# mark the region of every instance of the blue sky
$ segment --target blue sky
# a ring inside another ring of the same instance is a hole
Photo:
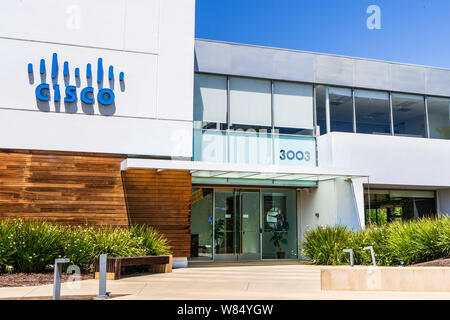
[[[408,63],[450,68],[450,0],[375,0],[371,1],[361,0],[196,0],[196,37],[200,38],[310,51],[336,54]],[[369,5],[379,5],[381,12],[381,30],[369,30],[366,25],[366,20],[370,15],[365,12]]]

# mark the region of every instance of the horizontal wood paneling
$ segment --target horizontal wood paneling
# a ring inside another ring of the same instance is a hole
[[[8,150],[2,149],[0,153],[0,217],[5,218],[43,219],[55,222],[68,224],[115,225],[124,226],[128,225],[128,219],[120,169],[120,162],[126,157],[119,155],[109,155],[78,153]]]
[[[167,237],[175,257],[189,257],[190,251],[191,174],[187,171],[175,171],[167,170],[159,172],[155,170],[143,169],[120,171],[120,163],[127,156],[86,153],[53,152],[22,150],[10,150],[0,149],[0,218],[43,219],[59,223],[70,224],[110,225],[127,226],[130,222],[150,225],[156,228]]]
[[[122,173],[128,211],[130,222],[147,224],[155,227],[163,233],[168,239],[170,244],[173,248],[173,255],[176,257],[190,257],[190,223],[191,201],[191,174],[187,171],[165,170],[159,172],[151,169],[130,169]]]

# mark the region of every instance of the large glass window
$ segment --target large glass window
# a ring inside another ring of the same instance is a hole
[[[311,85],[279,81],[274,81],[273,103],[274,125],[275,129],[278,129],[280,134],[289,134],[312,135],[313,131],[313,89]]]
[[[381,225],[394,221],[401,221],[431,216],[436,215],[436,210],[435,191],[399,190],[385,190],[371,189],[370,191],[366,189],[365,192],[365,205],[366,223],[374,223]],[[369,200],[370,202],[370,210],[369,207]]]
[[[205,129],[218,129],[225,130],[227,121],[227,80],[226,76],[222,76],[203,74],[195,74],[194,85],[194,121],[201,123],[201,127]]]
[[[346,132],[353,132],[353,103],[351,89],[330,87],[328,90],[330,114],[330,121],[331,131]]]
[[[356,120],[356,128],[358,133],[381,134],[391,134],[390,119],[390,113],[389,96],[387,92],[372,91],[366,90],[360,90],[358,89],[354,91],[355,98]]]
[[[317,134],[319,135],[323,135],[327,133],[327,125],[326,106],[327,96],[326,98],[327,91],[325,86],[319,85],[317,86],[316,87],[316,112],[317,130]]]
[[[296,196],[296,190],[262,190],[263,201],[262,234],[262,259],[272,259],[297,258],[297,243]]]
[[[212,239],[213,231],[212,233],[213,219],[213,189],[199,188],[192,188],[191,203],[191,260],[212,260],[213,244]]]
[[[397,135],[402,135],[416,137],[426,137],[425,115],[424,98],[421,96],[405,94],[392,94],[393,121],[394,127],[394,133]]]
[[[439,98],[429,97],[427,100],[430,137],[438,139],[450,139],[450,99]]]
[[[271,80],[265,80],[234,77],[230,77],[230,127],[233,129],[252,129],[256,131],[265,130],[269,132],[272,126],[271,111]]]

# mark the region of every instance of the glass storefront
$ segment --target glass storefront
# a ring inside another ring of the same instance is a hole
[[[238,261],[268,259],[297,259],[297,225],[296,190],[254,189],[217,188],[192,188],[191,236],[191,260],[213,261]]]

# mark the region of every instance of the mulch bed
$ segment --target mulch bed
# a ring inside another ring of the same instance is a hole
[[[450,257],[446,257],[448,258],[443,258],[426,262],[413,265],[413,266],[430,267],[450,267]]]
[[[35,286],[40,285],[53,284],[53,280],[54,274],[52,273],[27,274],[25,273],[18,273],[16,274],[6,274],[0,275],[0,287],[18,287]],[[93,274],[80,274],[80,280],[93,279]],[[70,276],[69,274],[62,274],[61,279],[62,282],[66,282]]]

